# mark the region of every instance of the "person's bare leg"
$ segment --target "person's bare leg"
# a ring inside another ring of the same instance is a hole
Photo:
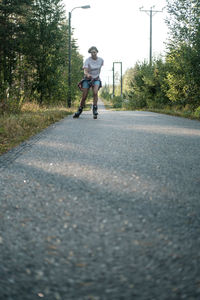
[[[83,108],[85,104],[85,100],[86,101],[89,89],[87,88],[83,88],[82,91],[83,89],[82,98],[80,103],[80,107],[82,107]]]
[[[85,106],[85,101],[86,101],[89,89],[85,88],[83,88],[82,98],[80,102],[80,105],[77,111],[73,116],[73,118],[79,118],[79,117],[81,114],[83,110],[84,104]]]
[[[96,106],[97,106],[98,98],[98,92],[99,86],[98,85],[94,85],[93,90],[93,105]]]
[[[96,119],[97,119],[98,112],[97,111],[98,94],[98,90],[99,86],[98,85],[94,85],[93,90],[93,118]]]

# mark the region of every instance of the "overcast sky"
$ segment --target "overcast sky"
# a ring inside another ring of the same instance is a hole
[[[102,68],[101,77],[104,83],[112,83],[112,63],[115,61],[122,61],[123,65],[123,74],[127,68],[133,67],[137,60],[141,61],[149,59],[149,44],[150,18],[147,13],[138,10],[142,5],[144,9],[149,10],[151,6],[155,5],[154,9],[159,11],[166,6],[166,0],[79,0],[63,0],[66,8],[66,14],[76,6],[90,5],[91,9],[75,9],[72,13],[72,17],[71,22],[74,29],[74,35],[77,40],[80,52],[86,59],[89,55],[88,48],[93,45],[97,47],[99,51],[98,55],[104,59],[104,67]],[[153,16],[153,55],[164,54],[165,48],[164,42],[167,40],[167,27],[164,20],[166,17],[166,10],[159,12]]]

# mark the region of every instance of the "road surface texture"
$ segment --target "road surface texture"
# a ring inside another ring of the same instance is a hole
[[[0,221],[0,300],[34,300],[38,299],[57,300],[167,300],[180,299],[195,300],[200,298],[200,122],[181,118],[146,112],[105,111],[101,105],[98,120],[93,120],[91,111],[83,113],[79,119],[74,119],[70,116],[50,127],[0,158],[0,196],[1,200]]]

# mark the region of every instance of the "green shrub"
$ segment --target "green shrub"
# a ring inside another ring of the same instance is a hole
[[[195,111],[194,115],[196,116],[194,117],[200,118],[200,105]]]
[[[114,96],[112,99],[113,108],[122,108],[122,106],[123,98],[120,96]]]

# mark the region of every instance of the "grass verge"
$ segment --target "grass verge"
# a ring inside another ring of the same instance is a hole
[[[113,105],[112,105],[111,101],[105,99],[101,97],[102,102],[103,102],[106,109],[111,110],[113,109]]]
[[[15,114],[4,114],[0,116],[0,155],[6,152],[32,136],[38,133],[52,124],[60,120],[73,112],[73,109],[68,109],[65,107],[52,107],[48,108],[44,107],[36,107],[30,104],[26,104],[22,109],[21,113]]]
[[[196,120],[200,121],[200,117],[195,115],[195,112],[184,110],[178,110],[171,108],[173,109],[164,109],[166,108],[160,109],[151,109],[147,108],[149,109],[143,109],[143,111],[148,111],[158,113],[170,115],[175,116],[186,118],[194,120]]]
[[[161,108],[147,108],[149,107],[141,108],[131,108],[125,105],[121,105],[123,106],[119,108],[116,108],[112,102],[104,99],[101,100],[103,101],[106,108],[107,109],[117,111],[141,111],[147,111],[164,114],[181,117],[200,121],[200,110],[199,108],[198,113],[194,111],[193,111],[186,106],[181,108],[179,105],[179,107],[173,106],[170,107],[168,106]]]

